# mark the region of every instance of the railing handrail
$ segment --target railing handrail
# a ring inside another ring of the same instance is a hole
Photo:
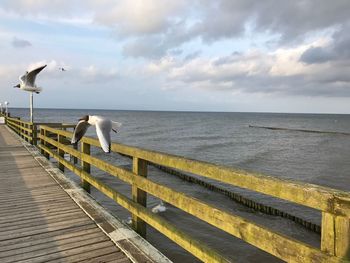
[[[112,143],[111,150],[118,153],[139,158],[151,162],[199,175],[235,186],[244,188],[282,199],[292,202],[337,215],[350,216],[350,193],[318,185],[283,179],[278,178],[253,172],[249,172],[220,165],[213,164],[206,162],[191,159],[169,154],[116,143]],[[47,126],[42,126],[43,129],[71,138],[73,133],[68,131],[57,130]],[[97,139],[90,137],[83,137],[81,141],[100,148],[100,144]]]
[[[17,118],[11,117],[7,117],[7,119],[12,121],[20,123],[29,125],[33,125],[33,123],[28,121],[24,121]]]

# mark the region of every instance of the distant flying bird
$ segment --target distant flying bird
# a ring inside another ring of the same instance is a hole
[[[66,71],[66,68],[65,70],[62,66],[60,69],[59,67],[59,70],[64,71]]]
[[[111,147],[111,143],[110,132],[113,131],[117,133],[118,129],[120,128],[122,124],[118,122],[112,121],[106,118],[99,116],[90,116],[86,115],[81,118],[75,128],[73,136],[71,142],[73,144],[77,144],[84,135],[89,127],[90,125],[96,126],[96,131],[100,144],[105,153],[110,153]]]
[[[23,90],[31,92],[40,93],[42,90],[42,88],[37,86],[35,83],[36,78],[37,74],[43,70],[47,65],[46,65],[39,67],[29,72],[27,70],[25,74],[19,77],[20,83],[13,87],[15,88],[19,88]]]

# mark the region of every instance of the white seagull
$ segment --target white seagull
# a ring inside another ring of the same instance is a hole
[[[166,206],[165,206],[163,201],[161,200],[159,204],[156,206],[152,208],[152,212],[154,213],[165,212],[166,210]]]
[[[37,74],[43,70],[47,65],[46,65],[39,67],[29,72],[28,71],[23,75],[19,77],[20,83],[13,87],[15,88],[19,88],[26,91],[33,92],[37,93],[38,95],[42,90],[42,88],[37,86],[35,83],[35,81]]]
[[[75,128],[71,143],[74,144],[78,143],[80,139],[84,136],[89,126],[96,126],[96,131],[100,144],[105,153],[110,153],[111,143],[110,132],[113,131],[117,133],[118,129],[121,127],[121,123],[109,120],[100,116],[91,116],[86,115],[81,118]]]

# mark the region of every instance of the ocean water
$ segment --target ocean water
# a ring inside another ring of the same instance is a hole
[[[350,133],[350,115],[295,114],[242,113],[168,112],[97,110],[36,109],[34,118],[39,122],[56,122],[75,123],[82,115],[101,115],[123,123],[120,133],[112,135],[112,140],[121,143],[183,156],[214,163],[263,173],[281,178],[285,178],[350,191],[350,136],[342,134],[318,133],[309,133],[287,130],[272,130],[248,127],[253,125]],[[261,214],[234,202],[226,197],[162,172],[149,166],[149,178],[224,209],[312,245],[319,246],[320,236],[284,218]],[[240,262],[280,262],[280,260],[193,217],[168,204],[167,211],[160,215],[193,236],[218,250],[232,260]],[[320,224],[320,212],[242,189],[220,184],[222,186],[252,199]],[[197,262],[195,258],[149,226],[147,239],[170,258],[176,262]],[[126,221],[130,214],[97,191],[92,190],[92,194],[103,205],[119,218]],[[91,173],[119,191],[130,196],[130,186],[94,168]],[[92,154],[107,161],[131,169],[130,160],[117,154],[105,154],[99,149],[93,149]],[[28,119],[29,109],[9,109],[12,115]],[[147,206],[151,207],[160,203],[157,198],[149,196]],[[87,135],[96,137],[94,129],[90,128]],[[77,182],[79,179],[67,172]]]

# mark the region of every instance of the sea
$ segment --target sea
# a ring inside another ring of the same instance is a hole
[[[112,141],[124,144],[177,155],[208,162],[261,173],[279,178],[288,179],[325,186],[350,192],[350,134],[350,115],[322,114],[249,113],[213,112],[184,112],[77,109],[35,109],[34,115],[37,122],[54,122],[75,123],[84,115],[100,115],[122,123],[119,134],[112,133]],[[211,204],[308,244],[320,247],[320,234],[313,232],[290,220],[281,217],[260,213],[233,201],[220,193],[214,192],[199,185],[188,182],[150,166],[148,170],[148,177],[153,180]],[[158,214],[182,230],[220,252],[233,261],[238,262],[282,262],[280,260],[178,209],[166,203],[167,211]],[[315,210],[243,189],[208,180],[212,183],[261,203],[274,207],[319,225],[321,224],[321,213]],[[175,262],[200,262],[196,258],[148,225],[147,239],[150,243]],[[130,218],[130,213],[93,188],[92,194],[96,200],[117,217],[127,223]],[[93,167],[92,174],[122,193],[130,197],[131,189],[129,185]],[[131,163],[129,159],[114,153],[106,154],[97,148],[92,150],[92,155],[127,169],[131,169]],[[11,108],[10,113],[25,120],[29,119],[29,109]],[[158,198],[148,195],[147,206],[151,208],[160,203]],[[253,126],[276,127],[286,129],[276,130],[252,127]],[[97,137],[92,126],[87,132],[88,136]],[[70,172],[64,172],[78,183],[80,179]],[[298,129],[322,131],[318,133],[298,131]]]

